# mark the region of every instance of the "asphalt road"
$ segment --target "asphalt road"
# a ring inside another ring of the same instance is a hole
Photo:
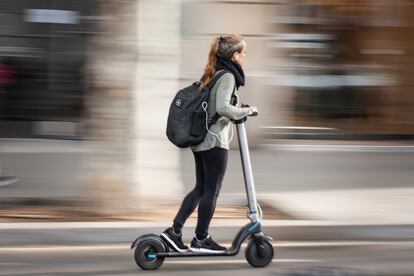
[[[414,275],[414,241],[412,233],[413,229],[409,226],[348,226],[342,225],[322,226],[303,226],[305,225],[264,227],[263,231],[275,239],[272,243],[276,252],[273,261],[268,267],[261,269],[253,269],[244,258],[244,244],[238,255],[233,257],[167,258],[158,271],[142,271],[135,263],[133,256],[134,251],[130,249],[131,242],[137,237],[147,233],[160,233],[163,228],[129,223],[55,223],[0,224],[0,275],[34,275],[38,276],[57,275],[205,275],[283,275],[287,276],[300,275],[342,276],[355,275]],[[213,237],[224,246],[229,247],[232,239],[237,231],[237,227],[222,226],[212,228]],[[184,242],[188,243],[192,237],[193,229],[188,226],[184,232]]]
[[[355,243],[344,244],[333,242],[304,244],[291,242],[275,245],[276,254],[271,264],[265,268],[258,269],[250,267],[245,260],[243,250],[236,257],[173,258],[166,259],[161,267],[155,271],[142,271],[135,263],[133,257],[133,251],[129,249],[128,244],[76,246],[32,247],[0,247],[0,275],[34,275],[38,276],[57,275],[211,275],[290,275],[335,275],[339,276],[360,275],[413,275],[414,267],[413,242],[369,243],[371,244]]]

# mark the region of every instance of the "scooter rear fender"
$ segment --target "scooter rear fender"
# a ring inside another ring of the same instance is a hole
[[[139,236],[131,245],[131,249],[135,248],[142,240],[150,238],[158,239],[159,240],[163,243],[164,243],[160,237],[158,236],[160,235],[152,234],[144,234],[146,235]]]

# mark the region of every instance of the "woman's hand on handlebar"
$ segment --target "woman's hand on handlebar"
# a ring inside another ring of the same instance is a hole
[[[258,114],[258,110],[257,107],[251,106],[249,107],[250,111],[248,115],[250,116],[254,116]]]

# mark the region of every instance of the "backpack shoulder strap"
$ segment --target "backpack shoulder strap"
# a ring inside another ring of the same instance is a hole
[[[208,125],[209,125],[209,127],[212,125],[216,123],[221,116],[216,112],[213,116],[211,120]],[[215,81],[216,82],[220,77],[226,73],[228,72],[224,70],[223,70],[216,74],[217,75],[221,74],[220,75]],[[232,98],[234,94],[236,89],[236,86],[234,86],[232,94]],[[213,80],[210,82],[211,83]],[[214,87],[214,84],[213,85]]]
[[[213,77],[211,81],[208,83],[207,88],[210,90],[222,76],[226,73],[228,73],[228,71],[224,70],[219,70]]]

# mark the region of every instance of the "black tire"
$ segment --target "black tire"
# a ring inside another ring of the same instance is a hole
[[[247,261],[251,266],[256,267],[264,267],[266,266],[272,261],[274,254],[273,246],[266,240],[260,241],[261,245],[263,245],[263,256],[259,256],[258,251],[257,244],[256,242],[253,238],[249,243],[246,249],[245,253],[245,257]]]
[[[144,270],[155,270],[159,268],[162,264],[164,260],[164,257],[149,257],[148,254],[153,253],[165,252],[166,248],[161,240],[154,238],[148,238],[139,243],[136,247],[134,257],[136,262],[138,266]]]

